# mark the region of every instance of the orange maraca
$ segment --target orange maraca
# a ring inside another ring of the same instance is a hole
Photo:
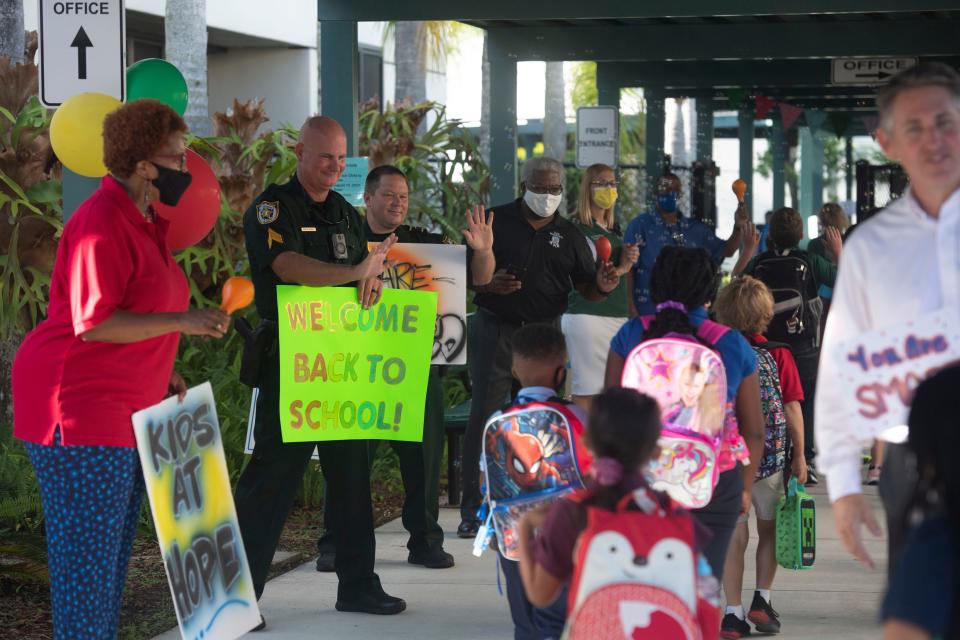
[[[253,302],[254,298],[254,287],[252,283],[248,278],[234,276],[227,279],[222,288],[222,300],[220,308],[225,313],[230,314],[247,306]]]
[[[745,195],[747,191],[747,183],[741,179],[736,179],[732,185],[732,189],[735,194],[737,198],[739,203],[742,204],[745,202]]]
[[[605,263],[609,261],[611,254],[612,248],[609,238],[602,236],[597,239],[595,244],[598,256],[603,263]]]

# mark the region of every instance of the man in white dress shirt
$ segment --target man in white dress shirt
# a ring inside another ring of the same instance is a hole
[[[873,512],[861,494],[861,448],[870,443],[861,441],[850,423],[839,418],[850,396],[848,387],[840,379],[833,355],[839,345],[865,332],[898,325],[936,311],[956,312],[960,323],[960,74],[943,63],[926,63],[900,73],[878,91],[877,102],[880,119],[876,138],[890,160],[900,163],[910,178],[910,187],[904,195],[857,228],[845,245],[823,341],[815,411],[815,426],[819,452],[817,468],[826,475],[836,525],[846,549],[867,568],[874,565],[860,538],[863,524],[877,537],[882,533]],[[887,517],[891,569],[905,541],[903,514],[915,488],[914,474],[905,445],[907,430],[905,426],[879,436],[889,442],[880,488]]]

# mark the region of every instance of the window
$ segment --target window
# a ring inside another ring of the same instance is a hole
[[[359,80],[358,84],[359,94],[358,98],[361,103],[376,97],[380,99],[381,109],[383,102],[383,58],[381,50],[360,46],[359,51]]]
[[[127,38],[127,50],[126,54],[127,60],[127,64],[131,65],[144,59],[151,58],[163,58],[163,45],[159,43],[151,42],[138,39]]]

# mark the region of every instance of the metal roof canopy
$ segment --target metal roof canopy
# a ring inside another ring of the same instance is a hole
[[[648,164],[663,152],[662,111],[665,98],[691,96],[703,102],[705,110],[730,108],[726,89],[743,89],[747,96],[762,95],[804,108],[854,117],[849,133],[863,133],[858,116],[874,114],[874,86],[832,86],[832,58],[904,56],[943,60],[960,66],[960,7],[955,0],[797,0],[789,4],[757,0],[610,0],[593,4],[575,0],[490,0],[480,3],[455,3],[448,0],[415,0],[405,3],[386,3],[381,0],[318,0],[318,11],[323,21],[414,20],[457,20],[486,29],[491,75],[491,143],[492,199],[499,202],[513,197],[516,180],[516,62],[527,60],[564,61],[597,60],[597,82],[601,104],[614,103],[622,87],[644,87],[648,106]],[[740,106],[741,118],[752,119],[753,108],[751,99]],[[752,127],[741,127],[741,134],[752,140]]]

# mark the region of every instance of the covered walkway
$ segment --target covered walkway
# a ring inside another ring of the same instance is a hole
[[[454,532],[459,521],[459,511],[443,508],[440,521],[447,533],[446,549],[456,556],[457,567],[447,570],[428,570],[406,564],[406,535],[397,519],[378,529],[377,570],[389,593],[405,598],[409,609],[396,617],[338,613],[334,609],[336,582],[335,575],[316,573],[313,560],[269,582],[260,605],[269,626],[265,631],[247,636],[259,640],[315,638],[345,640],[431,640],[436,639],[507,640],[513,636],[506,599],[498,594],[494,555],[488,551],[480,560],[471,556],[471,541],[456,539]],[[867,539],[866,546],[879,565],[874,572],[866,572],[843,549],[835,531],[823,484],[813,488],[818,510],[817,563],[812,571],[796,572],[780,569],[774,587],[774,605],[781,614],[784,631],[776,637],[781,640],[828,638],[835,640],[856,640],[879,637],[879,628],[875,621],[885,582],[886,541]],[[747,604],[752,596],[754,540],[748,552],[744,599]],[[865,491],[877,513],[883,513],[875,489],[866,486]],[[175,628],[155,640],[178,640],[179,633]]]

